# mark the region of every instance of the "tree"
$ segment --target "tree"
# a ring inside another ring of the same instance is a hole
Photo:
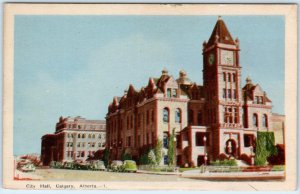
[[[272,155],[277,155],[277,151],[275,146],[275,142],[274,133],[272,132],[257,132],[256,152],[255,157],[255,162],[254,160],[255,165],[265,165],[266,161],[267,163],[267,158]]]
[[[150,165],[155,165],[156,163],[156,159],[155,155],[154,150],[151,149],[148,154],[148,161]]]
[[[160,163],[162,159],[162,140],[160,139],[159,138],[154,149],[155,156],[156,160],[156,164],[159,165],[160,165]]]
[[[175,137],[175,127],[172,131],[172,133],[170,137],[169,138],[168,153],[168,162],[169,166],[174,165],[175,165],[175,150],[176,148],[174,139]]]
[[[103,161],[106,168],[108,166],[109,158],[110,153],[108,148],[105,148],[103,157]]]

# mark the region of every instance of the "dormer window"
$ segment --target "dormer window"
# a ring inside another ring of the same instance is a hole
[[[171,98],[171,89],[169,87],[167,90],[167,97],[170,98]]]
[[[167,91],[167,97],[169,98],[173,97],[171,98],[176,98],[177,96],[177,89],[173,88],[168,88]]]
[[[172,97],[176,98],[177,96],[177,90],[173,88],[172,91]]]

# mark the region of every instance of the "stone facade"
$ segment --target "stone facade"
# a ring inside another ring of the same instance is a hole
[[[97,120],[89,120],[79,117],[72,118],[67,116],[66,118],[60,117],[58,122],[56,125],[56,129],[54,134],[47,134],[42,137],[41,159],[44,165],[49,165],[51,161],[58,161],[62,162],[67,161],[80,160],[85,161],[88,157],[92,157],[96,152],[100,150],[104,150],[106,145],[106,126],[105,121]]]
[[[107,123],[107,147],[111,152],[112,159],[120,159],[123,152],[128,152],[137,160],[145,150],[155,146],[159,138],[167,145],[167,138],[175,128],[177,144],[176,159],[178,165],[198,166],[220,157],[229,157],[239,158],[242,154],[254,158],[253,147],[256,139],[257,131],[273,131],[273,122],[276,120],[272,111],[272,103],[263,89],[257,84],[253,84],[250,78],[247,78],[245,87],[241,87],[241,67],[239,61],[239,40],[232,38],[223,20],[219,18],[208,41],[203,43],[203,86],[198,85],[190,80],[184,71],[179,71],[179,79],[174,79],[165,68],[159,78],[149,78],[148,85],[137,91],[131,84],[122,97],[114,97],[113,102],[109,105],[106,119]],[[166,164],[167,146],[164,146],[164,160],[161,164]],[[281,139],[284,135],[275,137]]]

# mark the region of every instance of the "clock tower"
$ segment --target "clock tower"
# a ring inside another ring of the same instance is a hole
[[[239,62],[239,39],[233,39],[224,22],[220,16],[219,16],[212,33],[208,41],[203,43],[203,83],[206,96],[205,97],[206,103],[205,107],[206,113],[205,121],[207,126],[209,126],[211,134],[211,140],[213,144],[210,151],[214,158],[216,158],[223,153],[234,157],[238,157],[240,153],[239,148],[240,148],[241,136],[238,131],[243,128],[241,116],[242,112],[242,104],[240,80],[241,74],[241,68]],[[230,146],[231,151],[229,149],[225,146]],[[228,143],[229,139],[233,141]]]

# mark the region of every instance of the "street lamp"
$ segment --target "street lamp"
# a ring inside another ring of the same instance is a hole
[[[206,145],[206,140],[207,140],[206,136],[203,137],[204,145],[204,157],[205,167],[207,164],[207,158]]]

